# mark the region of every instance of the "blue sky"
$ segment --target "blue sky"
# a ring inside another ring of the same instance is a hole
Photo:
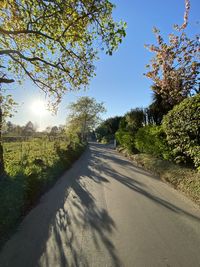
[[[37,88],[27,81],[21,86],[17,85],[12,86],[9,92],[13,94],[15,100],[19,103],[18,112],[12,120],[15,123],[23,125],[30,120],[39,124],[42,130],[49,125],[55,125],[64,124],[67,116],[67,106],[71,101],[76,101],[79,96],[87,95],[93,97],[99,102],[104,102],[107,110],[103,117],[105,118],[117,115],[122,115],[134,107],[145,107],[149,105],[151,101],[151,81],[146,78],[143,74],[145,71],[145,67],[152,55],[149,51],[144,48],[144,44],[152,44],[155,40],[152,31],[153,26],[158,27],[165,36],[171,32],[174,24],[182,24],[184,11],[184,0],[169,0],[165,1],[157,0],[113,0],[112,2],[116,4],[116,8],[114,11],[114,18],[117,20],[122,20],[126,21],[128,25],[127,30],[127,35],[123,42],[113,56],[108,56],[101,53],[100,58],[96,63],[96,77],[92,80],[89,88],[86,92],[70,93],[65,95],[58,111],[57,116],[53,116],[48,114],[40,118],[29,108],[36,99],[44,99]],[[200,24],[195,23],[200,20],[200,0],[191,0],[191,9],[187,33],[191,35],[200,32]]]

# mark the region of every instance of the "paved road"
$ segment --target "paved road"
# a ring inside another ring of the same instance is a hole
[[[38,206],[31,211],[21,224],[16,234],[7,242],[0,255],[0,267],[11,267],[55,267],[59,266],[82,267],[132,267],[137,266],[148,267],[167,266],[200,267],[200,211],[187,199],[167,185],[139,168],[135,167],[130,161],[104,145],[91,144],[89,149],[57,183],[54,188],[42,197]]]

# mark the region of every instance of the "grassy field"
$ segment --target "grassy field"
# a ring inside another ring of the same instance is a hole
[[[59,158],[56,148],[58,147],[62,149],[66,149],[69,142],[67,139],[55,139],[51,141],[47,138],[34,138],[28,141],[6,142],[3,143],[4,153],[4,157],[6,173],[11,176],[15,175],[20,172],[22,169],[30,167],[35,161],[35,159],[40,159],[42,163],[46,166],[52,166]]]
[[[49,140],[44,138],[42,139],[36,138],[27,141],[7,142],[3,143],[4,151],[5,169],[7,174],[5,178],[0,181],[0,246],[2,245],[12,232],[16,229],[16,225],[20,222],[23,217],[35,204],[41,195],[53,185],[57,179],[65,170],[69,168],[74,161],[79,157],[84,150],[85,146],[84,144],[76,143],[72,145],[67,140],[61,139]]]

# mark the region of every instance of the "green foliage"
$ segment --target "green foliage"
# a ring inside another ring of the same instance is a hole
[[[49,139],[45,138],[32,138],[28,141],[24,141],[8,142],[3,143],[4,152],[5,168],[7,174],[11,176],[15,176],[19,171],[20,169],[24,169],[28,167],[33,164],[33,163],[37,165],[39,159],[43,161],[45,166],[51,166],[59,159],[55,148],[57,141],[60,147],[65,148],[69,141],[69,140],[65,138],[61,139],[54,139],[53,141],[49,141]]]
[[[10,118],[12,117],[14,112],[16,112],[15,107],[16,109],[17,104],[14,100],[12,96],[13,95],[8,95],[6,94],[6,90],[3,90],[1,87],[0,89],[0,106],[2,114],[2,122],[5,123],[5,121],[9,116]]]
[[[129,112],[125,114],[125,118],[126,124],[125,122],[126,128],[129,132],[136,133],[139,128],[142,127],[142,126],[144,122],[144,112],[142,108],[136,108],[129,111]]]
[[[136,109],[132,109],[123,116],[125,117],[122,117],[119,124],[119,128],[124,130],[127,131],[131,132],[135,134],[140,127],[145,123],[145,114],[143,109],[141,108],[134,108]]]
[[[123,147],[127,149],[130,152],[136,151],[135,146],[135,135],[138,129],[143,126],[144,120],[144,113],[143,109],[139,108],[135,108],[137,109],[133,109],[127,113],[125,115],[121,120],[119,125],[119,129],[116,133],[115,136],[118,144]]]
[[[104,121],[96,128],[95,133],[98,141],[102,141],[103,140],[105,142],[109,142],[109,141],[114,139],[115,138],[115,134],[116,132],[119,128],[119,124],[122,117],[116,116],[117,117],[109,118]]]
[[[71,135],[75,135],[79,136],[82,141],[85,141],[89,133],[95,128],[97,124],[101,121],[100,116],[101,113],[105,112],[105,108],[103,103],[97,103],[95,99],[94,98],[84,97],[80,97],[77,101],[70,104],[69,106],[70,110],[70,114],[68,115],[67,128],[67,132],[71,134]]]
[[[53,96],[59,103],[64,92],[71,90],[76,90],[87,87],[91,79],[94,75],[94,62],[97,57],[97,52],[101,49],[111,55],[117,48],[119,44],[125,36],[125,32],[126,24],[122,22],[115,22],[112,16],[114,6],[109,0],[93,1],[88,0],[80,1],[63,1],[57,0],[49,1],[43,0],[21,1],[11,0],[0,0],[0,60],[1,64],[0,79],[0,83],[12,83],[15,79],[20,81],[23,80],[25,75],[50,96]]]
[[[151,125],[140,128],[135,136],[135,146],[140,152],[145,153],[151,154],[155,156],[164,158],[165,159],[169,159],[170,157],[170,150],[166,140],[166,136],[161,126],[154,126]]]
[[[134,141],[134,135],[131,133],[122,129],[120,129],[115,133],[115,137],[116,139],[118,144],[129,151],[129,152],[133,152],[135,148]]]
[[[198,169],[200,166],[200,93],[194,96],[186,99],[178,105],[173,108],[163,119],[163,126],[165,133],[166,131],[168,143],[172,146],[175,159],[178,162],[183,162],[192,161]]]
[[[150,88],[154,91],[153,96],[152,103],[150,104],[148,108],[145,109],[146,114],[147,124],[161,125],[162,120],[164,115],[166,115],[173,107],[173,105],[168,102],[167,99],[163,98],[163,96],[162,95],[157,93],[156,90],[157,90],[157,86],[155,85]]]

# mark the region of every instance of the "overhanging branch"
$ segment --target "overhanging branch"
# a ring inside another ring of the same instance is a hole
[[[6,84],[10,83],[13,83],[15,81],[13,79],[1,78],[0,79],[0,84],[3,83],[8,83]]]

